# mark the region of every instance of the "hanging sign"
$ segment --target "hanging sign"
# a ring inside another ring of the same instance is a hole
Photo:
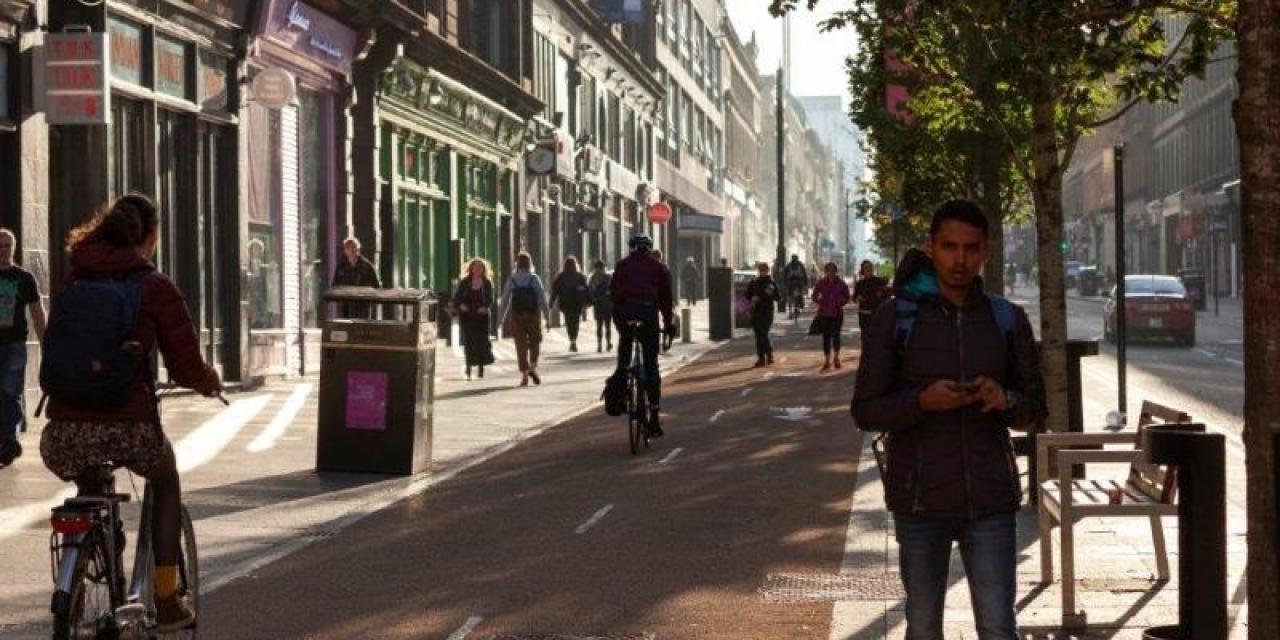
[[[296,82],[292,74],[280,67],[271,67],[259,72],[254,78],[251,85],[254,100],[264,107],[274,110],[279,110],[293,103],[297,92]]]
[[[271,0],[268,12],[268,23],[265,30],[265,36],[287,48],[344,75],[350,75],[359,37],[357,32],[336,19],[305,3],[295,0]]]
[[[106,33],[51,33],[46,38],[46,120],[48,124],[70,125],[108,124],[110,111],[107,67],[109,46]]]

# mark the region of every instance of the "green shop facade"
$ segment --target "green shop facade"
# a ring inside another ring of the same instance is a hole
[[[378,104],[381,247],[380,266],[386,285],[428,288],[447,297],[467,261],[477,257],[486,259],[498,272],[492,275],[499,283],[509,271],[519,208],[518,189],[525,134],[525,120],[453,79],[401,56],[382,75]]]

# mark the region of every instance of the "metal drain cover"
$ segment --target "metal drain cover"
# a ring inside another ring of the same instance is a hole
[[[760,591],[767,602],[794,602],[880,600],[895,600],[906,599],[899,574],[889,573],[837,574],[805,574],[786,573],[768,575]]]
[[[632,634],[613,634],[595,635],[533,633],[535,634],[501,634],[492,636],[490,640],[655,640],[656,636],[650,633]]]

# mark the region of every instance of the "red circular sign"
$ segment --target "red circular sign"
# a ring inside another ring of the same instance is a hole
[[[672,209],[668,203],[660,201],[650,206],[648,210],[648,216],[650,221],[655,224],[665,224],[672,218]]]

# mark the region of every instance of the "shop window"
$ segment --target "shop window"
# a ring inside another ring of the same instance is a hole
[[[301,176],[301,210],[300,214],[302,274],[302,327],[318,328],[322,296],[328,280],[325,264],[329,246],[336,243],[326,242],[328,221],[332,219],[332,168],[330,164],[331,116],[330,98],[325,94],[304,90],[299,92],[300,111],[299,115]]]
[[[282,223],[278,197],[280,174],[278,159],[281,137],[281,117],[279,113],[251,102],[247,122],[249,196],[248,200],[249,238],[246,253],[250,324],[250,329],[269,329],[283,326],[283,315],[281,306],[280,231]]]

